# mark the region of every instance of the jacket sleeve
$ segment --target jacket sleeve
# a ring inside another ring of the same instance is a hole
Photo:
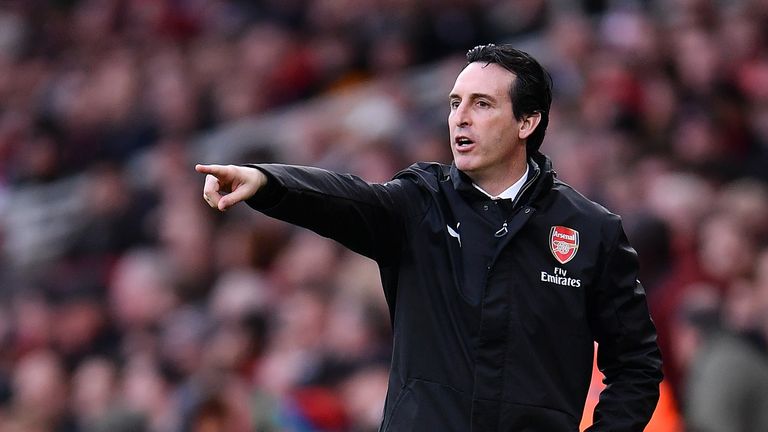
[[[589,297],[590,324],[598,347],[597,365],[604,376],[605,388],[601,394],[593,416],[594,424],[586,431],[642,431],[652,416],[659,397],[659,384],[662,379],[661,356],[657,343],[656,331],[648,311],[644,289],[637,279],[638,265],[637,255],[629,244],[618,217],[613,215],[605,228],[605,238],[609,239],[601,261],[602,271],[594,290]]]
[[[419,193],[416,184],[409,180],[397,179],[381,184],[371,184],[353,175],[337,173],[317,168],[272,164],[249,165],[265,173],[268,178],[267,185],[246,202],[253,208],[267,215],[311,230],[321,235],[335,240],[352,250],[384,264],[396,256],[405,234],[404,223],[411,214],[418,211]]]

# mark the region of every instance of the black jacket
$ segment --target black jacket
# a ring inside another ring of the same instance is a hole
[[[624,234],[619,217],[590,201],[556,178],[548,159],[539,153],[529,160],[530,174],[515,203],[493,201],[473,187],[469,179],[454,167],[427,162],[413,165],[385,184],[369,184],[356,177],[312,168],[277,165],[252,165],[268,174],[269,182],[248,204],[266,214],[311,229],[377,261],[393,325],[394,347],[388,392],[381,431],[408,432],[577,431],[590,381],[594,342],[599,344],[598,363],[607,384],[596,410],[592,431],[642,431],[658,400],[658,384],[662,378],[660,354],[642,286],[637,280],[637,259]]]

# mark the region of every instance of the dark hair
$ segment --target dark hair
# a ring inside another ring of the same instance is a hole
[[[530,55],[509,45],[502,45],[488,44],[474,47],[466,53],[467,65],[476,62],[495,63],[516,75],[510,89],[510,97],[515,118],[520,121],[524,116],[536,113],[541,113],[541,119],[536,129],[528,139],[526,149],[529,155],[535,153],[541,146],[549,120],[549,113],[552,97],[552,79],[548,72]]]

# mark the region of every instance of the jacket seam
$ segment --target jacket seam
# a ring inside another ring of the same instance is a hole
[[[389,417],[386,422],[382,427],[382,431],[387,431],[393,420],[398,409],[402,402],[405,398],[406,394],[411,391],[411,380],[406,380],[405,384],[402,385],[399,393],[393,404]]]
[[[368,206],[387,210],[387,207],[378,204],[363,200],[355,199],[351,197],[309,189],[286,185],[283,183],[283,187],[289,192],[310,194],[324,197],[328,197]],[[404,219],[413,219],[419,217],[424,218],[428,213],[428,211],[431,206],[431,202],[424,210],[411,215],[405,215]]]
[[[460,393],[464,395],[469,395],[470,393],[463,391],[452,386],[447,384],[427,379],[421,378],[413,377],[407,379],[407,382],[414,381],[418,381],[441,386],[452,390],[458,393]]]
[[[617,249],[620,237],[620,224],[615,230],[614,238],[609,249],[607,250],[606,259],[600,274],[599,283],[601,286],[604,284],[603,280],[607,275],[609,271],[609,266],[611,258]],[[616,300],[615,296],[609,296],[613,316],[614,316],[622,337],[626,335],[626,327],[618,313],[618,309],[616,306]]]

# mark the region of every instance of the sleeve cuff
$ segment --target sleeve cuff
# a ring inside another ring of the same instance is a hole
[[[246,201],[249,206],[257,210],[264,210],[276,206],[283,198],[286,192],[286,188],[281,183],[275,176],[262,166],[253,164],[246,164],[245,166],[250,168],[257,169],[264,173],[268,179],[267,183],[259,191]]]

